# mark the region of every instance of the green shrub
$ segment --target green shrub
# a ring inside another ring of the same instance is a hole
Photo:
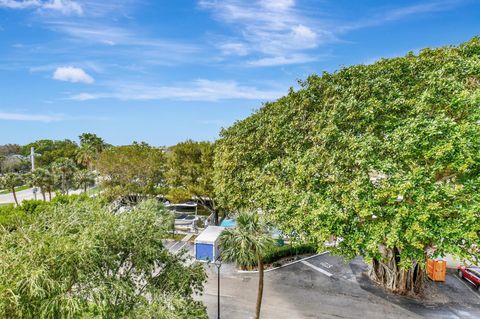
[[[317,248],[313,245],[307,244],[295,246],[290,245],[282,246],[276,246],[272,249],[265,255],[263,259],[264,263],[268,264],[273,263],[283,258],[288,257],[304,254],[311,253],[315,253]]]
[[[14,230],[21,224],[30,223],[42,212],[46,210],[50,207],[58,204],[67,205],[77,202],[91,200],[88,196],[83,194],[79,195],[59,195],[54,198],[49,203],[41,200],[24,200],[20,206],[16,207],[12,204],[0,205],[0,226],[4,227],[8,230]],[[98,203],[103,203],[103,200],[97,200]]]
[[[79,200],[87,200],[89,199],[88,195],[83,193],[81,194],[63,195],[65,194],[56,193],[56,196],[52,199],[50,203],[53,204],[61,203],[62,204],[71,204]]]
[[[271,264],[275,267],[280,266],[279,260],[283,258],[290,257],[303,254],[312,253],[317,253],[316,246],[311,244],[302,244],[294,246],[292,245],[279,246],[275,246],[269,251],[264,255],[263,262],[266,264]],[[252,264],[244,264],[238,265],[241,269],[246,269],[257,266],[256,261]]]
[[[44,210],[49,204],[50,203],[39,200],[24,200],[19,208],[28,214],[34,214],[39,211]]]
[[[95,200],[77,200],[70,204],[49,205],[28,226],[21,229],[6,231],[0,226],[0,318],[22,318],[33,319],[62,318],[66,319],[81,318],[132,318],[207,318],[206,308],[199,302],[192,297],[201,292],[206,275],[202,265],[198,263],[185,265],[185,254],[171,254],[162,242],[169,230],[171,214],[154,200],[146,201],[138,205],[127,214],[114,214]],[[23,209],[10,206],[10,211]]]
[[[0,227],[3,227],[8,230],[13,230],[17,228],[19,224],[27,218],[27,214],[23,210],[18,207],[14,207],[13,203],[10,205],[4,205],[0,206]]]

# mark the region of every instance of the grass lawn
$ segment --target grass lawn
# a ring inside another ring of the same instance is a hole
[[[15,190],[16,191],[21,191],[29,188],[31,187],[27,185],[23,185],[23,186],[16,187]],[[0,195],[12,193],[11,192],[10,190],[2,190],[4,191],[0,191]]]

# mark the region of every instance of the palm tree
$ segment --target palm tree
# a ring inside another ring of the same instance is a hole
[[[75,184],[79,187],[83,189],[84,193],[88,192],[87,191],[87,186],[95,182],[95,179],[96,175],[94,172],[87,170],[80,170],[76,172],[75,173],[73,177]]]
[[[67,194],[68,196],[68,180],[74,172],[76,168],[76,166],[73,160],[69,158],[60,158],[55,161],[52,166],[53,170],[59,174],[61,179],[61,189],[63,194]]]
[[[53,189],[55,183],[54,176],[46,169],[42,168],[38,168],[32,172],[27,175],[27,180],[30,186],[37,186],[40,188],[42,196],[44,201],[46,201],[46,192],[50,193],[49,194],[49,200],[51,200],[51,192]]]
[[[234,262],[238,265],[253,265],[257,263],[259,275],[259,279],[257,297],[255,318],[259,319],[263,294],[264,268],[263,259],[267,251],[273,246],[274,242],[265,225],[258,214],[249,212],[241,212],[236,220],[236,228],[225,230],[220,237],[221,258],[225,261],[229,261]]]
[[[0,185],[5,188],[11,190],[16,204],[17,206],[19,205],[15,189],[17,186],[21,186],[23,182],[22,176],[20,174],[16,173],[8,173],[0,177]]]
[[[49,200],[53,199],[51,194],[54,189],[55,185],[55,177],[51,170],[45,169],[37,169],[36,171],[41,175],[43,186],[42,191],[44,187],[45,192],[48,192],[49,196]]]
[[[79,136],[80,142],[80,147],[77,153],[77,162],[83,165],[88,168],[91,168],[92,163],[94,163],[98,158],[100,154],[104,149],[108,147],[108,146],[103,139],[92,133],[84,133]]]
[[[87,168],[91,168],[92,161],[93,162],[96,158],[96,151],[92,146],[88,145],[83,145],[77,150],[76,159],[77,163]]]
[[[40,188],[43,199],[43,201],[46,201],[45,193],[43,185],[43,179],[42,181],[41,171],[40,173],[38,168],[37,170],[34,171],[26,174],[26,179],[27,183],[30,187],[34,187],[38,186]]]

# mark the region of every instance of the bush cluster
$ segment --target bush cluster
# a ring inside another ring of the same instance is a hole
[[[37,215],[49,207],[60,204],[71,204],[78,201],[84,201],[89,199],[89,197],[83,194],[77,195],[61,195],[59,194],[49,202],[40,200],[26,200],[16,207],[12,204],[0,205],[0,226],[2,226],[8,230],[13,230],[23,223],[31,223]]]
[[[275,262],[283,258],[288,257],[304,254],[311,253],[316,253],[316,246],[309,244],[303,244],[295,246],[290,245],[280,246],[276,246],[266,253],[263,259],[265,264],[270,264]]]
[[[292,257],[298,255],[312,253],[316,253],[317,250],[315,245],[309,244],[299,244],[301,245],[296,245],[274,246],[267,252],[263,258],[264,264],[272,264],[276,265],[279,260],[288,257]],[[239,267],[243,269],[249,269],[258,265],[256,261],[250,264],[239,264]]]

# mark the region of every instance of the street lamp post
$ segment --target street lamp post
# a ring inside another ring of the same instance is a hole
[[[30,157],[31,163],[31,172],[33,173],[35,170],[35,156],[39,155],[35,153],[35,151],[34,147],[31,147]],[[33,185],[31,186],[33,186],[32,193],[33,191],[34,200],[37,200],[37,194],[38,188]]]
[[[214,263],[217,268],[217,316],[218,314],[217,318],[220,319],[220,269],[222,264],[220,259],[217,259]]]

